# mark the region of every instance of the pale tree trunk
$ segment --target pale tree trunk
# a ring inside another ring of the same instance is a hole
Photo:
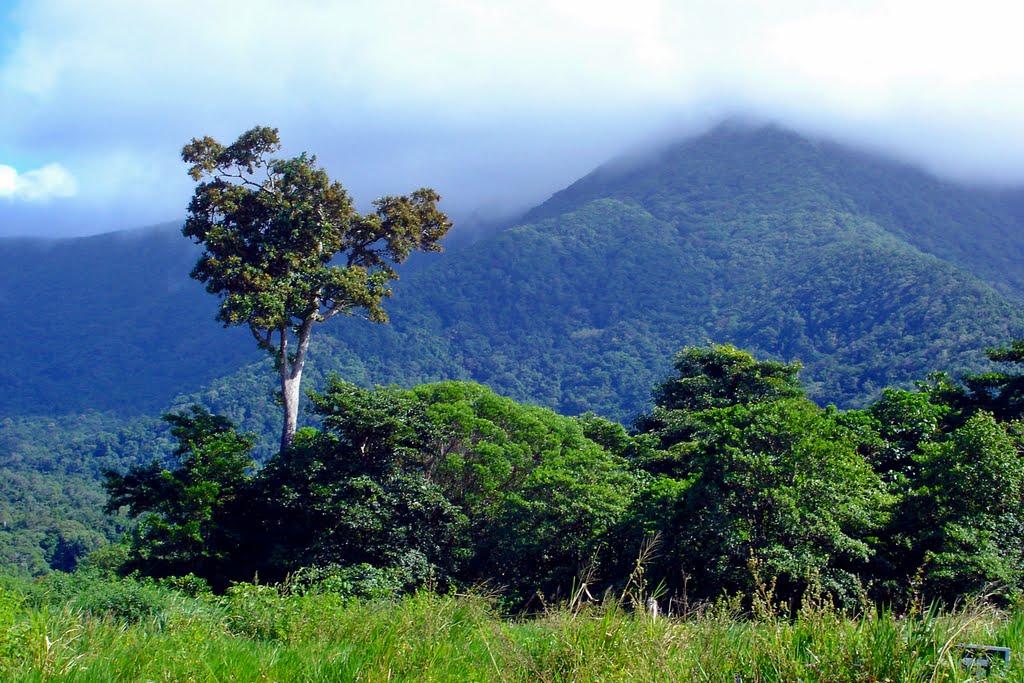
[[[297,422],[299,402],[301,373],[295,379],[285,375],[291,373],[282,373],[282,394],[284,409],[284,424],[281,439],[281,452],[285,451],[293,444],[297,427]]]
[[[284,422],[281,440],[281,452],[291,447],[294,442],[297,425],[299,406],[301,377],[308,349],[313,320],[308,318],[299,329],[297,350],[294,359],[290,360],[288,356],[287,328],[280,329],[281,339],[280,352],[280,372],[282,397],[284,412]]]

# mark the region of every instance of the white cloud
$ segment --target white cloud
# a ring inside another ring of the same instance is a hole
[[[20,173],[12,166],[0,164],[0,198],[37,202],[58,198],[74,197],[77,193],[78,185],[73,175],[64,167],[57,163],[51,163],[40,168]]]
[[[177,152],[190,137],[209,134],[225,142],[255,124],[279,126],[288,153],[309,149],[361,199],[402,190],[410,182],[427,183],[464,206],[503,198],[521,206],[536,201],[634,143],[680,121],[720,114],[748,114],[892,151],[943,172],[1020,181],[1024,176],[1024,66],[1016,33],[1024,21],[1024,5],[1017,0],[740,0],[329,0],[180,0],[160,3],[129,0],[20,0],[9,15],[8,48],[0,54],[0,156],[33,166],[58,158],[80,176],[78,203],[134,209],[110,211],[125,227],[182,214],[189,189]],[[0,197],[14,196],[11,171],[1,171]]]
[[[15,169],[9,166],[0,164],[0,197],[12,197],[15,193],[17,186],[17,173]]]

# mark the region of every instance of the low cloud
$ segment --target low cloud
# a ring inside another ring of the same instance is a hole
[[[63,166],[57,163],[50,163],[40,168],[21,173],[11,166],[0,163],[0,198],[17,201],[40,202],[58,198],[68,198],[77,195],[78,185],[73,175]]]
[[[470,212],[484,205],[506,212],[527,208],[604,162],[654,138],[691,132],[724,116],[746,115],[888,154],[958,179],[1019,184],[1024,181],[1024,69],[1015,30],[1024,22],[1024,6],[1003,0],[976,0],[970,4],[921,0],[808,0],[685,2],[670,0],[443,0],[358,2],[237,0],[142,3],[130,1],[0,0],[0,158],[21,169],[57,160],[76,175],[51,171],[38,178],[0,166],[0,201],[0,219],[0,234],[53,231],[58,224],[81,232],[125,228],[182,217],[192,188],[179,157],[181,146],[194,136],[211,135],[225,143],[255,124],[279,126],[287,156],[307,149],[362,202],[428,184],[443,193],[450,212]],[[73,195],[75,199],[49,204],[40,198]]]

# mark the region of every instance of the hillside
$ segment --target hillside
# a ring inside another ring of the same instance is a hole
[[[888,233],[918,249],[964,268],[1006,292],[1020,295],[1024,290],[1024,240],[1020,235],[1024,219],[1024,188],[982,188],[945,181],[914,167],[827,141],[810,139],[777,127],[749,128],[739,124],[723,124],[705,135],[609,163],[556,194],[526,215],[527,222],[577,209],[593,199],[613,198],[642,205],[660,218],[685,224],[709,213],[762,212],[803,208],[813,212],[831,206],[868,218]]]
[[[330,370],[359,383],[413,384],[440,379],[473,379],[514,397],[573,413],[591,410],[626,421],[645,407],[652,386],[666,374],[672,354],[684,345],[709,340],[734,343],[764,356],[804,362],[804,378],[815,400],[849,406],[864,404],[883,386],[908,382],[938,368],[961,370],[977,366],[981,348],[1024,333],[1020,302],[1024,292],[1024,192],[960,187],[907,166],[773,128],[749,129],[726,124],[702,136],[609,164],[552,196],[512,227],[406,268],[389,307],[393,324],[379,327],[356,320],[333,320],[315,337],[310,386]],[[196,250],[170,225],[164,229],[52,242],[0,241],[0,321],[14,333],[0,380],[13,389],[0,400],[0,415],[59,414],[95,410],[140,416],[197,398],[244,420],[251,429],[268,430],[271,380],[249,365],[261,359],[243,330],[224,331],[213,319],[216,301],[187,277]]]
[[[1024,224],[1019,193],[954,186],[917,170],[774,129],[751,130],[727,126],[644,159],[608,165],[560,192],[525,216],[523,224],[457,253],[402,282],[391,306],[393,326],[373,334],[335,326],[331,333],[359,367],[356,373],[384,382],[424,381],[444,374],[451,361],[459,373],[519,399],[539,402],[569,414],[591,410],[626,421],[645,405],[652,385],[666,374],[671,355],[683,345],[711,340],[734,343],[763,355],[805,363],[804,379],[818,402],[860,406],[885,386],[906,383],[940,367],[958,371],[977,366],[981,348],[1021,334],[1024,324],[1020,305]]]
[[[177,392],[198,387],[260,356],[239,330],[225,331],[214,319],[217,303],[187,276],[199,252],[180,235],[180,225],[166,225],[148,229],[64,240],[0,239],[0,327],[8,331],[5,341],[6,362],[0,368],[0,384],[8,389],[0,394],[0,415],[56,415],[96,410],[136,415],[160,411]]]

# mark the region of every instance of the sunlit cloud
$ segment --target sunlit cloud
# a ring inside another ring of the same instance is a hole
[[[59,198],[70,198],[77,194],[78,184],[74,177],[68,170],[58,163],[51,163],[40,168],[21,173],[11,166],[0,163],[0,198],[19,201],[38,202]]]

